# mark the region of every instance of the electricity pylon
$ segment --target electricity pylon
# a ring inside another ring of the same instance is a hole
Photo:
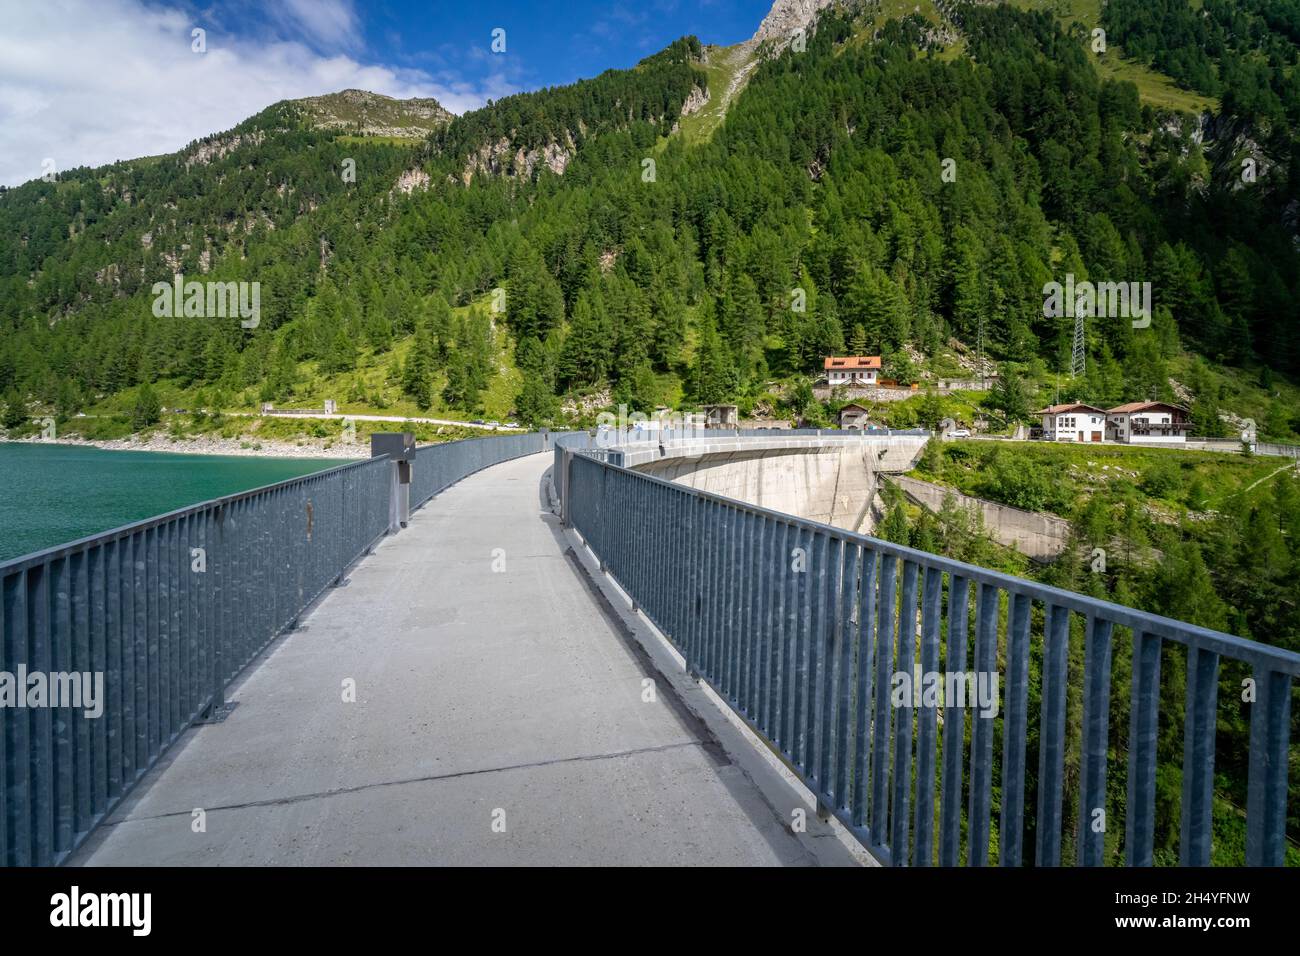
[[[1085,374],[1086,358],[1084,323],[1084,317],[1076,314],[1072,351],[1071,378],[1081,378]]]

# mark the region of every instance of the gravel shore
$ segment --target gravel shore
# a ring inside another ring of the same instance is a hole
[[[165,434],[155,434],[144,438],[136,436],[128,438],[108,440],[90,440],[69,436],[47,441],[39,438],[14,439],[26,442],[89,446],[109,450],[164,452],[171,453],[269,458],[330,459],[358,459],[370,457],[369,444],[348,444],[320,439],[273,440],[203,436],[177,439]]]

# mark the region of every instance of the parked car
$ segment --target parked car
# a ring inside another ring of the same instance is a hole
[[[948,432],[948,437],[955,438],[971,438],[971,430],[962,428],[964,429],[955,429]]]

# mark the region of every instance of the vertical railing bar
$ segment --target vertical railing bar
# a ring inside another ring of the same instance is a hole
[[[875,690],[872,751],[871,758],[872,792],[870,804],[870,830],[873,838],[881,845],[885,843],[889,818],[888,793],[888,761],[891,726],[890,688],[894,665],[895,619],[897,559],[883,552],[880,556],[880,567],[877,612]]]
[[[54,861],[55,843],[55,827],[53,745],[53,723],[50,708],[35,708],[30,710],[31,744],[27,755],[30,760],[31,844],[31,863],[41,866],[51,866]],[[28,672],[49,672],[51,659],[51,562],[46,561],[27,575],[29,627]]]
[[[974,867],[987,866],[991,825],[991,797],[993,770],[993,718],[985,714],[978,704],[970,709],[972,727],[971,731],[970,784],[968,819],[968,865]],[[1000,604],[1000,590],[997,586],[981,583],[978,593],[976,634],[974,652],[974,693],[985,682],[989,683],[996,672],[997,633]]]
[[[46,708],[51,719],[51,801],[54,823],[52,848],[53,854],[62,854],[71,848],[75,827],[75,744],[73,734],[73,716],[70,702],[50,699]],[[50,562],[50,621],[48,675],[60,672],[68,673],[73,670],[72,570],[73,554]]]
[[[1005,701],[1003,712],[1003,753],[1000,820],[999,827],[999,864],[1003,866],[1018,866],[1022,864],[1026,765],[1026,745],[1028,710],[1029,652],[1032,601],[1025,595],[1011,592],[1007,635]]]
[[[898,616],[898,643],[896,673],[907,677],[902,705],[896,707],[893,755],[891,815],[891,861],[896,866],[907,866],[910,859],[911,843],[910,839],[913,729],[915,678],[915,651],[917,635],[917,594],[919,567],[914,561],[906,560],[903,564],[902,596]]]
[[[814,733],[815,753],[809,757],[816,760],[816,779],[821,793],[828,794],[834,784],[830,765],[834,706],[834,677],[836,636],[839,632],[837,614],[839,609],[843,553],[843,540],[836,536],[823,543],[827,556],[827,566],[819,592],[820,617],[818,633],[814,635],[813,645],[817,650],[818,701],[815,712]]]
[[[802,527],[794,525],[788,542],[791,546],[786,560],[790,568],[788,577],[789,587],[786,595],[785,638],[787,657],[784,667],[782,706],[786,728],[783,741],[784,753],[791,762],[797,762],[801,694],[799,690],[800,657],[803,624],[806,620],[804,596],[807,590],[807,545],[808,532]]]
[[[1251,706],[1249,775],[1248,780],[1246,862],[1250,866],[1282,867],[1285,863],[1288,783],[1288,757],[1292,679],[1287,675],[1257,664],[1254,673],[1256,697]]]
[[[95,670],[92,652],[92,628],[90,604],[90,565],[93,546],[80,549],[70,556],[72,572],[70,581],[72,601],[72,649],[71,670],[76,673],[90,675],[91,687],[83,689],[83,704],[89,703],[84,696],[84,691],[93,692]],[[73,804],[72,835],[75,842],[76,835],[87,831],[91,826],[94,782],[94,764],[93,735],[97,721],[85,716],[86,707],[72,708],[71,717],[74,732],[73,747]]]
[[[1180,853],[1180,863],[1184,866],[1208,866],[1211,860],[1214,748],[1219,657],[1217,653],[1193,645],[1188,648],[1187,660],[1186,703]]]
[[[960,844],[963,777],[963,756],[966,708],[945,697],[944,709],[943,765],[942,771],[939,862],[941,866],[957,866],[960,861]],[[957,575],[949,575],[945,673],[960,675],[966,671],[969,609],[969,580]]]
[[[1132,651],[1129,751],[1126,810],[1126,861],[1129,866],[1151,866],[1153,862],[1154,827],[1156,816],[1156,769],[1160,690],[1160,660],[1162,641],[1159,636],[1143,632],[1135,632]]]
[[[770,536],[770,523],[765,515],[756,515],[755,545],[752,550],[750,560],[750,606],[748,642],[750,649],[749,678],[747,682],[747,700],[748,712],[755,725],[765,732],[765,708],[766,698],[763,685],[764,672],[767,659],[766,646],[771,637],[767,622],[767,600],[770,594],[764,572],[766,565],[765,558]]]
[[[1046,612],[1041,699],[1037,819],[1036,824],[1036,865],[1041,867],[1060,866],[1063,822],[1065,731],[1070,620],[1070,609],[1057,605],[1049,605]]]
[[[770,710],[771,740],[783,754],[789,751],[789,736],[785,730],[788,713],[785,701],[788,684],[788,624],[786,618],[790,587],[790,554],[793,529],[789,523],[780,521],[774,556],[774,638],[771,652]]]
[[[876,621],[877,570],[880,564],[878,551],[864,548],[863,564],[858,599],[858,611],[856,675],[857,697],[855,704],[854,739],[853,824],[858,828],[866,827],[870,785],[871,723],[874,703],[873,688]],[[876,843],[880,839],[873,836]]]
[[[937,700],[930,698],[936,692],[924,683],[939,676],[939,634],[942,609],[942,572],[936,568],[926,568],[922,592],[922,614],[920,648],[922,683],[921,708],[917,718],[918,732],[917,745],[915,820],[915,846],[912,865],[929,866],[934,862],[934,831],[936,782]]]
[[[1078,863],[1087,866],[1103,865],[1106,815],[1106,794],[1111,665],[1112,621],[1092,615],[1088,621],[1085,656],[1083,715],[1083,741],[1081,752],[1080,781],[1081,785],[1078,832]]]
[[[752,717],[748,692],[750,656],[750,646],[753,635],[750,606],[754,584],[752,565],[755,549],[755,536],[757,520],[751,512],[741,511],[742,526],[741,549],[737,566],[740,573],[737,590],[739,604],[736,616],[737,628],[736,699],[737,711],[743,716]]]
[[[818,784],[816,763],[818,754],[817,746],[820,688],[818,678],[822,655],[821,645],[824,616],[823,609],[827,577],[829,573],[829,557],[826,534],[818,531],[813,533],[809,555],[809,581],[806,595],[807,625],[803,630],[800,663],[799,685],[803,698],[800,714],[802,726],[799,736],[799,765],[809,779]]]
[[[862,558],[861,544],[847,543],[841,591],[840,620],[836,632],[839,645],[836,679],[835,774],[833,788],[836,809],[850,811],[849,777],[850,773],[850,732],[853,709],[853,697],[858,627],[857,607]]]

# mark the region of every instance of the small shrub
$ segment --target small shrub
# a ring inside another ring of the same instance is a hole
[[[1178,464],[1171,459],[1158,460],[1144,471],[1140,483],[1141,490],[1151,497],[1176,499],[1183,486],[1183,478]]]

